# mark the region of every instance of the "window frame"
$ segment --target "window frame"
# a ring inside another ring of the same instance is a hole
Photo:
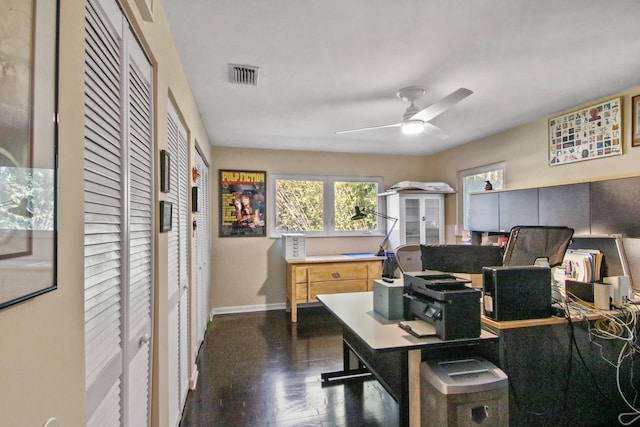
[[[382,197],[380,195],[383,191],[383,177],[326,175],[283,174],[268,174],[268,180],[269,196],[267,201],[268,211],[273,213],[269,215],[268,224],[270,238],[280,238],[283,233],[302,233],[307,237],[360,237],[385,236],[386,230],[386,222],[383,217],[377,216],[377,225],[376,230],[357,230],[335,231],[334,211],[334,183],[339,182],[372,182],[377,184],[377,194],[375,211],[384,215],[386,206],[381,201]],[[323,231],[303,231],[297,230],[281,231],[276,229],[276,180],[323,181]]]
[[[501,170],[502,172],[503,179],[501,188],[493,188],[497,190],[505,187],[506,179],[506,165],[504,160],[497,162],[463,170],[458,170],[458,185],[459,191],[456,193],[458,194],[456,219],[457,223],[455,235],[461,236],[466,232],[464,219],[468,210],[468,205],[467,203],[470,192],[465,191],[464,181],[467,176]]]

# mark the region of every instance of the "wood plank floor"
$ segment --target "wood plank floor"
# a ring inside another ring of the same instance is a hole
[[[290,323],[290,315],[283,310],[237,314],[215,315],[208,329],[197,359],[199,374],[197,389],[189,392],[180,426],[185,427],[304,426],[377,426],[392,427],[398,424],[398,405],[377,381],[372,380],[322,386],[320,373],[342,369],[342,330],[340,324],[322,307],[306,307],[299,310],[297,323]]]

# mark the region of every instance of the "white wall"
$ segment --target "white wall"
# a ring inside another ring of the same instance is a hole
[[[276,304],[283,305],[285,301],[285,263],[281,256],[280,239],[265,237],[220,238],[218,232],[219,205],[218,180],[218,169],[258,170],[267,172],[267,180],[270,174],[303,174],[365,176],[382,176],[385,188],[404,180],[418,181],[435,180],[436,176],[425,166],[425,158],[412,156],[364,155],[337,153],[240,149],[216,146],[213,150],[211,210],[213,219],[212,234],[213,257],[211,274],[212,285],[210,296],[212,307],[217,310],[232,307],[248,307],[262,308]],[[307,255],[336,254],[348,252],[376,252],[381,238],[354,238],[307,238]]]

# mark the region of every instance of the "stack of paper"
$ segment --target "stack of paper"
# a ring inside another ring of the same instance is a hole
[[[432,192],[439,193],[451,193],[456,191],[452,187],[447,184],[443,182],[424,182],[406,181],[402,181],[392,186],[388,189],[397,191],[406,190],[419,190]]]
[[[565,278],[585,282],[591,282],[601,280],[601,266],[603,255],[599,250],[589,249],[567,249],[563,262],[563,267],[565,274]]]

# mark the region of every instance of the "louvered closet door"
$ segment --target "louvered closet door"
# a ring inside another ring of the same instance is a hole
[[[126,425],[132,427],[149,425],[151,372],[152,294],[153,278],[152,274],[153,226],[152,217],[153,196],[152,192],[153,160],[151,114],[152,97],[151,90],[151,67],[146,57],[131,33],[129,32],[127,49],[129,55],[128,70],[128,115],[127,119],[128,165],[127,177],[128,203],[128,231],[125,241],[128,245],[128,259],[127,308],[126,314],[127,332],[126,362],[127,390],[126,400],[128,419]]]
[[[128,28],[126,20],[114,0],[89,0],[86,5],[84,188],[85,211],[85,332],[86,374],[86,414],[88,426],[149,426],[151,303],[152,265],[151,202],[152,198],[151,103],[151,66]]]
[[[198,277],[196,278],[197,294],[196,307],[197,305],[197,327],[195,333],[196,339],[192,350],[194,359],[191,363],[195,363],[195,357],[203,340],[209,317],[209,281],[210,277],[209,270],[210,266],[209,261],[210,254],[209,243],[209,223],[210,219],[209,214],[209,167],[198,151],[196,157],[196,167],[200,174],[196,183],[198,190],[199,201],[198,202],[198,211],[196,215],[197,228],[196,229],[196,253],[197,273]]]
[[[168,149],[171,161],[170,188],[168,200],[173,203],[172,229],[169,233],[168,240],[169,259],[168,284],[168,308],[169,312],[168,323],[168,340],[169,352],[168,356],[169,372],[169,420],[170,426],[177,426],[179,422],[189,386],[189,309],[188,238],[189,234],[188,213],[189,180],[188,167],[188,147],[186,130],[179,117],[173,104],[169,101],[168,108]]]

